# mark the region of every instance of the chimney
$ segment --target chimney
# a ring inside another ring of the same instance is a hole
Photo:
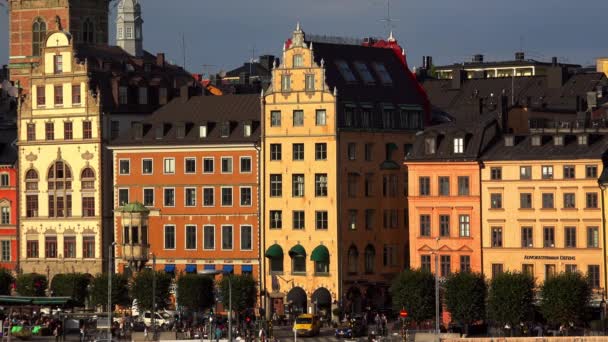
[[[475,54],[473,57],[472,61],[476,63],[483,63],[484,59],[484,58],[483,54]]]
[[[460,89],[463,83],[466,78],[466,72],[459,68],[457,69],[453,69],[452,74],[452,89]]]
[[[180,88],[180,98],[183,103],[185,103],[189,100],[190,96],[190,87],[186,85],[185,85],[181,87]]]
[[[508,119],[509,113],[508,97],[506,95],[502,95],[500,98],[501,123],[502,127],[503,133],[509,133],[510,129],[509,128],[509,123]]]
[[[518,61],[524,61],[525,59],[525,57],[524,52],[516,52],[515,55],[515,60]]]
[[[567,71],[565,67],[561,65],[557,65],[555,56],[554,58],[552,66],[548,68],[547,73],[547,84],[548,88],[555,89],[560,88],[564,85],[567,80]]]
[[[157,66],[162,67],[164,67],[165,63],[165,54],[163,53],[157,53],[156,60],[156,62]]]
[[[263,55],[259,57],[259,63],[265,68],[270,71],[272,69],[275,57],[272,55]]]
[[[558,61],[557,57],[552,57],[552,63],[551,61],[552,66],[556,66],[558,65]]]
[[[478,100],[479,100],[478,105],[478,112],[479,116],[483,115],[484,111],[484,99],[480,97]]]

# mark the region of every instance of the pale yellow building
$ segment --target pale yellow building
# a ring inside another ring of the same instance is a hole
[[[604,73],[608,78],[608,57],[604,57],[600,58],[597,58],[596,61],[596,71],[599,72]]]
[[[483,155],[483,167],[481,171],[483,259],[483,271],[488,278],[506,270],[528,272],[534,276],[538,285],[556,273],[575,271],[588,275],[599,301],[605,288],[605,268],[603,214],[600,188],[598,184],[599,175],[603,168],[602,158],[608,143],[608,138],[605,133],[564,130],[559,130],[550,135],[546,133],[535,133],[525,136],[506,135]]]

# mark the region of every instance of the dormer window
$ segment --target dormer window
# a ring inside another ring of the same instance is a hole
[[[282,75],[281,78],[281,91],[286,92],[290,91],[291,79],[290,75]]]
[[[176,130],[176,135],[177,139],[183,139],[185,136],[185,124],[181,123],[177,125]]]
[[[155,138],[158,139],[162,139],[164,134],[164,130],[162,126],[161,127],[157,127],[155,130]]]
[[[554,145],[557,146],[563,146],[564,144],[564,136],[560,135],[555,135],[553,141],[554,139]]]
[[[464,138],[460,137],[458,138],[453,139],[454,151],[455,154],[459,154],[464,152]]]
[[[540,146],[541,144],[541,136],[537,135],[531,137],[531,145],[534,146]]]
[[[429,138],[425,138],[425,154],[435,154],[436,148],[436,141],[434,137],[427,137]]]
[[[54,65],[54,73],[57,74],[61,74],[63,71],[63,56],[59,54],[58,54],[54,56],[53,55]]]
[[[375,81],[369,70],[365,64],[361,62],[354,62],[355,67],[357,71],[365,83],[370,84],[376,83],[375,82]]]
[[[199,137],[202,138],[206,138],[207,136],[207,125],[208,124],[204,123],[199,126]]]
[[[510,135],[508,135],[504,137],[504,140],[505,146],[510,147],[514,146],[514,137]]]
[[[144,71],[147,72],[151,72],[151,64],[147,63],[145,64],[144,65]]]
[[[588,145],[588,135],[580,135],[577,137],[577,141],[578,145]]]
[[[148,89],[145,87],[139,87],[138,94],[139,104],[144,105],[148,104]]]
[[[223,138],[227,138],[230,134],[230,122],[228,121],[226,121],[222,123],[220,129],[220,136]]]
[[[143,137],[143,127],[142,123],[136,122],[138,123],[134,123],[134,138],[137,140],[141,140]]]
[[[293,56],[293,67],[302,67],[303,65],[303,57],[301,54],[297,54]]]
[[[252,126],[251,122],[246,122],[244,125],[244,137],[250,137],[251,135]]]

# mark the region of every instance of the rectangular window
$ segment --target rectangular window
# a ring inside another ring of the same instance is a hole
[[[34,123],[28,123],[27,126],[27,141],[35,141],[36,139],[36,133],[35,129],[36,127]]]
[[[26,195],[26,217],[38,217],[38,195]]]
[[[282,211],[280,210],[271,210],[269,214],[270,214],[270,229],[282,229]]]
[[[372,197],[374,192],[374,174],[372,173],[368,173],[365,175],[364,184],[364,193],[365,197]]]
[[[587,227],[587,247],[590,248],[598,248],[599,246],[599,232],[598,227]]]
[[[548,248],[554,248],[555,246],[555,232],[554,227],[543,227],[543,247]]]
[[[563,207],[566,208],[575,208],[576,206],[575,197],[575,193],[564,193],[563,196]]]
[[[0,174],[0,187],[9,187],[10,185],[10,181],[9,174],[5,173],[1,173],[3,174]]]
[[[250,157],[240,157],[240,173],[251,173],[252,171],[252,158]]]
[[[455,154],[458,154],[463,153],[464,149],[464,138],[455,138],[453,141],[453,150]]]
[[[490,171],[491,175],[491,180],[501,180],[502,178],[502,168],[500,167],[491,167]]]
[[[64,122],[64,139],[67,140],[71,140],[73,139],[73,135],[72,122]]]
[[[426,272],[431,272],[431,256],[429,255],[421,255],[421,270],[428,271]]]
[[[174,207],[175,205],[175,189],[173,188],[165,188],[164,191],[164,200],[163,202],[165,207]]]
[[[142,159],[142,174],[147,175],[151,175],[153,172],[153,160],[151,159]]]
[[[522,273],[532,276],[534,276],[534,265],[532,264],[523,264],[522,267]]]
[[[354,198],[357,194],[358,182],[359,177],[358,174],[352,173],[348,173],[347,178],[347,193],[348,197]]]
[[[556,265],[554,264],[546,264],[545,267],[545,279],[549,279],[556,275]]]
[[[294,143],[296,144],[292,144],[293,154],[292,158],[293,158],[294,161],[303,161],[304,159],[304,144],[300,143]]]
[[[326,124],[327,117],[326,112],[324,109],[317,109],[315,113],[315,117],[316,119],[315,121],[317,126],[325,126]]]
[[[450,216],[448,215],[441,215],[439,216],[440,226],[440,236],[445,237],[449,237],[450,235]]]
[[[553,179],[553,166],[542,166],[542,179]]]
[[[468,255],[461,255],[460,258],[460,271],[463,272],[470,272],[471,270],[471,257]]]
[[[221,205],[224,206],[232,206],[233,204],[233,191],[232,187],[222,187],[221,190],[222,201]]]
[[[6,206],[1,208],[1,223],[2,225],[6,225],[10,224],[10,207],[9,207]]]
[[[130,173],[130,160],[128,159],[120,159],[119,162],[119,174],[122,175],[129,175]]]
[[[430,177],[419,177],[419,195],[422,196],[430,196]]]
[[[45,86],[38,86],[36,87],[37,95],[37,105],[40,106],[45,106],[46,102],[45,93]]]
[[[145,87],[139,87],[138,90],[138,98],[139,104],[144,105],[148,104],[148,89]]]
[[[315,143],[315,160],[326,160],[327,158],[327,144],[325,143]]]
[[[502,207],[502,194],[500,193],[491,193],[490,196],[491,208],[494,209],[501,209]]]
[[[565,272],[568,273],[576,273],[578,270],[578,268],[576,264],[566,264],[565,267]]]
[[[126,105],[128,102],[128,88],[125,86],[120,86],[119,89],[119,104],[122,105]]]
[[[470,194],[470,190],[469,177],[467,176],[459,176],[458,179],[458,195],[461,196],[467,196]]]
[[[129,189],[119,189],[118,192],[118,202],[119,206],[123,206],[129,203]]]
[[[305,227],[305,218],[304,211],[301,211],[297,210],[299,211],[294,211],[292,212],[293,220],[293,229],[296,230],[303,230]]]
[[[420,215],[420,236],[427,237],[431,236],[431,226],[430,215]]]
[[[528,209],[532,208],[532,197],[531,193],[521,193],[520,196],[520,208],[523,209]]]
[[[62,106],[63,104],[63,85],[55,85],[54,88],[54,93],[55,103],[53,103],[57,106]]]
[[[592,288],[596,289],[600,288],[600,266],[598,265],[588,265],[587,275],[589,283],[590,284]]]
[[[424,144],[425,150],[425,154],[429,155],[430,154],[435,154],[435,148],[436,150],[435,142],[435,138],[425,138],[425,146]]]
[[[304,114],[303,110],[294,110],[293,113],[293,125],[294,127],[303,126],[304,124]]]
[[[281,125],[281,112],[279,111],[271,111],[271,126],[274,127],[280,127]]]
[[[224,250],[232,250],[233,248],[233,226],[227,225],[222,225],[222,242],[221,249]]]
[[[163,163],[163,172],[166,174],[174,174],[175,172],[175,159],[173,158],[164,158]]]
[[[468,215],[459,215],[459,233],[460,237],[470,237],[470,216]]]
[[[83,122],[83,139],[92,139],[92,122],[88,120],[84,121]]]
[[[324,174],[315,174],[315,196],[318,197],[326,197],[328,193],[328,183],[327,174],[322,173]]]
[[[293,175],[292,176],[292,196],[295,197],[304,197],[304,175],[302,174],[295,174]]]
[[[438,180],[439,189],[438,191],[440,196],[449,196],[450,194],[450,181],[449,177],[439,177]]]
[[[81,103],[81,86],[79,85],[72,85],[72,103],[73,105],[77,105]]]
[[[281,75],[281,91],[286,92],[290,91],[291,82],[291,78],[290,75]]]
[[[186,225],[185,228],[185,249],[190,250],[195,250],[197,247],[197,227],[194,225]]]
[[[492,227],[491,230],[491,241],[492,247],[502,247],[503,245],[503,241],[502,228],[500,227]]]
[[[57,258],[57,237],[55,236],[46,236],[45,239],[45,257],[48,258]]]
[[[110,123],[110,139],[117,139],[120,133],[120,122],[118,121],[112,120]]]
[[[211,225],[205,225],[203,228],[203,235],[204,233],[203,240],[203,249],[206,250],[214,250],[215,248],[215,227]]]
[[[520,166],[520,179],[524,180],[531,179],[532,175],[531,170],[531,166]]]
[[[203,190],[203,206],[207,207],[212,206],[214,206],[214,188],[212,187],[204,187]]]
[[[95,237],[93,236],[84,236],[83,239],[83,258],[95,258]]]
[[[349,209],[348,212],[348,229],[352,230],[356,230],[357,226],[357,218],[358,214],[357,210],[353,209]]]
[[[1,243],[0,248],[1,252],[0,261],[6,262],[11,260],[11,244],[10,240],[2,240]]]
[[[282,145],[280,144],[270,144],[270,160],[275,161],[280,161],[282,158]]]
[[[153,206],[154,204],[154,189],[152,188],[144,188],[143,191],[143,204],[146,206]]]
[[[63,71],[63,56],[59,54],[53,56],[54,72],[56,74],[61,74]]]
[[[64,239],[64,258],[76,258],[76,237],[72,236],[65,236]]]
[[[355,160],[356,158],[356,143],[348,143],[347,148],[348,161],[349,160]]]
[[[365,229],[368,230],[373,230],[375,215],[375,210],[373,209],[366,209],[365,212]]]
[[[233,171],[233,166],[232,161],[233,161],[232,157],[222,157],[221,160],[221,172],[224,173],[232,173]]]
[[[571,165],[565,165],[563,168],[563,175],[564,179],[574,179],[575,177],[575,166]]]
[[[245,206],[243,207],[251,206],[252,204],[252,188],[250,187],[240,187],[240,206]]]
[[[185,195],[185,206],[188,207],[192,207],[196,206],[196,200],[197,196],[196,192],[196,188],[186,188],[184,189]]]
[[[27,258],[38,258],[39,256],[39,244],[38,240],[27,240],[26,246],[27,248]]]
[[[522,248],[532,248],[533,246],[533,228],[531,227],[522,227],[521,230],[521,239],[522,243],[521,244]]]
[[[203,158],[203,173],[208,173],[206,174],[213,173],[214,171],[214,159],[212,158]]]
[[[45,125],[45,138],[47,141],[51,141],[54,140],[54,124],[51,122],[46,122]]]
[[[187,174],[191,174],[196,173],[196,158],[185,158],[184,172]]]
[[[365,160],[368,161],[372,161],[373,159],[373,148],[374,144],[372,143],[365,143],[364,148],[365,156]]]
[[[305,77],[305,90],[308,91],[313,91],[315,87],[315,79],[314,74],[306,74]]]
[[[440,270],[441,270],[440,274],[442,277],[446,277],[450,275],[451,271],[451,256],[447,255],[441,255],[440,258]]]
[[[327,230],[328,228],[328,212],[326,211],[316,211],[315,214],[315,228],[321,230]]]
[[[493,264],[491,265],[492,271],[492,278],[494,278],[499,275],[503,273],[504,269],[503,264]]]
[[[270,197],[281,197],[282,195],[282,175],[280,174],[271,174],[270,177]]]
[[[568,248],[576,248],[576,227],[565,227],[564,229],[565,247]]]
[[[554,194],[552,193],[543,193],[542,196],[542,208],[545,209],[550,209],[554,208]]]
[[[593,193],[586,193],[586,208],[590,208],[588,209],[594,208],[598,208],[598,194],[595,192],[591,192]]]
[[[175,245],[176,240],[175,227],[174,225],[165,225],[164,228],[164,249],[175,249],[176,247],[176,243]]]
[[[82,200],[82,216],[85,217],[94,217],[95,215],[95,198],[93,197],[83,197]]]
[[[585,174],[586,178],[597,178],[597,171],[598,169],[596,165],[586,165],[585,168]]]
[[[245,225],[240,227],[240,249],[246,251],[252,250],[253,248],[253,240],[252,242],[253,237],[252,226],[248,225]]]

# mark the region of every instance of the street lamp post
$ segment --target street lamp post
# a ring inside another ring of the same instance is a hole
[[[152,291],[152,307],[151,318],[153,334],[153,340],[156,340],[156,324],[155,320],[156,312],[156,279],[156,257],[154,253],[152,255],[153,261],[152,274],[153,278]]]
[[[116,243],[112,242],[108,247],[108,296],[107,300],[108,310],[108,337],[111,341],[112,337],[112,333],[111,329],[112,323],[112,307],[111,303],[112,291],[112,272],[113,274],[112,266],[112,262],[113,250]]]
[[[232,342],[232,285],[231,278],[227,277],[228,281],[229,289],[228,318],[228,342]],[[230,274],[227,272],[222,271],[224,270],[202,270],[198,273],[200,274],[207,275],[217,275],[221,274],[223,275]]]

